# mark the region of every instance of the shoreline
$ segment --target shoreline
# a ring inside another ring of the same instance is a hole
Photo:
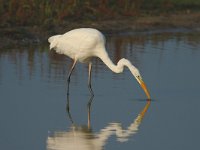
[[[55,34],[62,34],[72,29],[77,28],[85,27],[96,28],[100,30],[104,33],[108,34],[124,32],[139,32],[159,30],[178,29],[180,28],[200,32],[200,12],[193,12],[191,13],[184,13],[168,14],[156,16],[151,16],[149,15],[132,18],[121,18],[117,20],[111,20],[97,21],[91,22],[93,21],[77,22],[65,22],[64,24],[55,26],[51,25],[41,26],[26,26],[12,27],[0,28],[0,35],[1,33],[0,42],[0,49],[12,47],[17,46],[23,46],[31,44],[38,44],[46,42],[48,37]]]

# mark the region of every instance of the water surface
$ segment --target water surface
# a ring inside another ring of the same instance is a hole
[[[1,149],[9,150],[13,149],[30,150],[42,149],[46,150],[67,149],[107,149],[111,150],[124,149],[167,149],[180,149],[184,150],[193,149],[198,149],[199,145],[200,123],[199,115],[200,97],[199,87],[200,81],[200,71],[199,67],[200,63],[200,33],[177,30],[176,32],[172,31],[142,32],[134,33],[123,33],[110,35],[106,35],[108,53],[115,64],[123,57],[129,59],[140,71],[148,87],[152,97],[152,102],[147,101],[144,93],[127,68],[123,74],[114,74],[98,59],[93,60],[92,84],[95,95],[92,102],[90,112],[90,128],[88,128],[88,109],[87,104],[90,99],[90,95],[87,86],[88,68],[87,64],[78,64],[76,67],[71,79],[70,92],[70,112],[73,122],[70,119],[66,110],[67,97],[66,90],[66,75],[72,63],[70,59],[64,56],[49,52],[47,43],[40,45],[32,45],[20,48],[16,45],[11,49],[4,49],[0,50],[0,117],[1,121],[0,126],[0,145]]]

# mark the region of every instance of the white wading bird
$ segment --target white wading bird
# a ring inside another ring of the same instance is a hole
[[[57,53],[66,55],[73,59],[74,61],[71,69],[68,76],[68,89],[67,94],[69,94],[69,89],[70,77],[77,61],[84,63],[88,63],[89,65],[88,87],[89,87],[91,93],[93,96],[93,92],[91,86],[91,73],[92,65],[91,58],[93,57],[97,57],[101,59],[113,72],[118,73],[122,73],[125,65],[127,67],[133,75],[141,86],[146,94],[148,99],[150,99],[150,95],[142,78],[140,74],[138,69],[134,66],[132,65],[130,61],[124,58],[120,59],[117,65],[113,64],[106,51],[105,46],[105,38],[103,34],[99,31],[95,29],[89,28],[78,28],[80,29],[75,29],[65,33],[65,34],[61,35],[57,35],[51,36],[48,40],[50,44],[50,50],[54,49]]]

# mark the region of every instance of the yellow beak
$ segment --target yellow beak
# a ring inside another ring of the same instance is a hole
[[[148,99],[149,101],[150,99],[150,95],[146,86],[143,80],[142,79],[138,79],[138,81],[140,85],[144,91]]]

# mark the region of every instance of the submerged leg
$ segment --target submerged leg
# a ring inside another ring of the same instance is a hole
[[[66,107],[66,111],[70,120],[72,124],[74,124],[73,121],[70,111],[70,106],[69,102],[70,104],[69,95],[67,95],[67,102]]]
[[[94,95],[91,85],[91,75],[92,67],[92,63],[90,61],[89,65],[89,69],[88,72],[89,70],[88,74],[89,72],[88,77],[88,87],[90,91],[91,96],[95,96]]]
[[[72,66],[68,75],[67,84],[67,95],[69,95],[69,90],[70,78],[73,71],[76,63],[78,61],[75,59]]]
[[[92,94],[88,102],[88,129],[92,128],[91,127],[91,119],[90,115],[91,111],[91,106],[94,96]]]

